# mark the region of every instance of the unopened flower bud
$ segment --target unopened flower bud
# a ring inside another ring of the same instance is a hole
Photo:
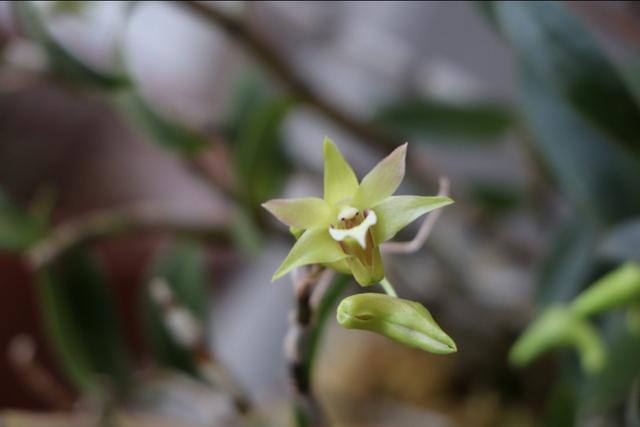
[[[337,319],[340,325],[346,328],[366,330],[380,334],[407,346],[418,348],[436,354],[449,354],[457,351],[456,344],[436,323],[427,309],[419,303],[397,298],[382,294],[366,293],[351,296],[344,299],[340,304],[337,310]]]

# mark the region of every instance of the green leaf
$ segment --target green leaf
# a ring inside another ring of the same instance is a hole
[[[574,347],[579,352],[583,369],[589,373],[598,372],[603,366],[606,360],[604,345],[597,331],[586,320],[579,317],[566,307],[562,306],[556,306],[545,309],[527,328],[512,347],[509,356],[509,362],[515,366],[525,366],[544,353],[550,350],[563,347]]]
[[[556,381],[549,395],[544,412],[543,423],[544,427],[565,427],[575,425],[577,397],[576,396],[576,386],[566,374],[558,381]]]
[[[42,44],[46,51],[52,71],[61,78],[77,84],[109,90],[117,89],[129,86],[128,78],[123,73],[111,73],[98,70],[86,64],[67,50],[50,34],[37,10],[31,1],[14,1],[12,5],[19,24],[28,37]]]
[[[177,303],[192,313],[203,325],[206,321],[207,305],[209,298],[210,279],[206,259],[206,253],[204,247],[197,242],[185,241],[179,243],[160,254],[154,262],[148,275],[149,280],[160,278],[164,279],[168,285]],[[191,352],[178,344],[173,338],[166,327],[161,308],[147,294],[145,300],[145,317],[146,336],[149,340],[155,359],[162,364],[196,375],[196,363]]]
[[[77,386],[86,391],[97,393],[102,390],[104,376],[121,394],[126,391],[131,381],[128,357],[111,296],[104,277],[92,257],[81,248],[67,254],[53,265],[39,273],[38,282],[39,296],[45,328],[61,363],[70,380]]]
[[[547,252],[542,262],[536,299],[539,306],[544,307],[554,303],[570,301],[586,284],[593,267],[593,257],[596,238],[596,229],[592,224],[575,218],[562,225],[550,243],[550,248]]]
[[[507,106],[496,103],[483,103],[479,102],[464,104],[425,99],[418,99],[387,106],[380,110],[376,115],[374,120],[390,130],[411,136],[431,138],[442,140],[461,142],[479,141],[500,136],[512,123],[512,118]]]
[[[570,104],[573,108],[620,144],[636,154],[640,154],[640,106],[623,77],[607,58],[583,23],[558,2],[544,1],[494,1],[493,6],[493,14],[503,35],[508,39],[524,65],[532,70],[544,83]]]
[[[571,303],[571,310],[577,315],[583,317],[591,316],[620,306],[629,305],[640,300],[640,264],[629,262],[604,276],[586,290]]]
[[[270,99],[259,102],[249,109],[238,131],[237,139],[233,141],[233,153],[237,171],[247,203],[250,207],[256,206],[278,193],[282,187],[291,168],[289,160],[282,146],[282,141],[280,135],[281,126],[291,106],[291,101],[284,99]]]
[[[195,154],[210,145],[204,135],[197,131],[187,127],[162,115],[137,93],[133,92],[128,92],[120,95],[114,98],[117,105],[133,119],[134,123],[138,124],[148,135],[153,142],[163,147],[188,155]]]
[[[599,248],[599,253],[606,259],[622,262],[630,260],[640,261],[640,219],[634,219],[619,225],[617,225],[605,235]]]
[[[640,213],[640,168],[640,161],[627,155],[623,150],[614,145],[608,144],[605,137],[579,116],[529,68],[523,68],[521,76],[521,108],[533,137],[531,141],[563,191],[577,208],[581,216],[599,223],[613,223]]]
[[[640,336],[634,334],[625,327],[624,320],[619,315],[610,320],[609,329],[613,331],[613,335],[607,344],[607,358],[603,369],[596,375],[590,378],[580,390],[580,400],[582,405],[594,410],[602,410],[620,402],[629,392],[633,382],[640,374]]]
[[[0,250],[20,251],[26,249],[44,234],[46,226],[45,222],[37,216],[32,215],[17,206],[13,202],[5,193],[0,190]]]

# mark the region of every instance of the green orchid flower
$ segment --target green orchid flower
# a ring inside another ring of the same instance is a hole
[[[286,258],[271,279],[276,280],[295,268],[309,264],[321,264],[343,273],[352,274],[360,285],[367,286],[383,281],[385,275],[380,253],[380,244],[394,237],[398,231],[428,212],[452,203],[451,198],[440,196],[429,197],[417,196],[392,196],[404,178],[407,144],[400,146],[373,168],[359,183],[357,177],[332,140],[325,138],[323,146],[324,160],[324,198],[313,197],[289,199],[273,199],[262,205],[279,220],[288,226],[298,239]]]

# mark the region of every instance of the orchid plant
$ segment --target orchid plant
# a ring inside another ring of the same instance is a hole
[[[323,145],[324,161],[324,198],[312,197],[270,200],[263,204],[264,208],[289,227],[297,241],[271,280],[276,280],[298,267],[311,264],[319,264],[345,274],[351,274],[363,288],[380,282],[388,295],[364,294],[349,297],[340,304],[338,311],[338,322],[345,327],[368,330],[379,333],[404,344],[440,354],[456,352],[455,343],[437,325],[427,310],[418,303],[397,298],[397,294],[385,275],[380,249],[382,243],[391,239],[403,228],[426,213],[452,203],[450,198],[443,196],[393,196],[404,177],[407,144],[400,146],[379,163],[359,182],[353,170],[332,141],[326,138]]]

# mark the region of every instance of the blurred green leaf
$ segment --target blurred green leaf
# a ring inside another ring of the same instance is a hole
[[[542,263],[539,280],[539,286],[536,298],[538,305],[543,307],[558,302],[567,302],[577,294],[581,288],[585,286],[593,266],[593,257],[596,238],[596,229],[591,223],[578,219],[573,219],[562,225],[551,242]]]
[[[453,140],[475,141],[495,137],[503,133],[512,123],[512,118],[507,106],[494,103],[477,103],[463,104],[451,103],[435,100],[419,99],[407,101],[394,105],[386,106],[376,114],[374,120],[390,130],[419,137]]]
[[[589,31],[577,17],[567,11],[559,2],[543,1],[493,1],[492,5],[494,18],[503,35],[509,40],[524,65],[532,70],[548,87],[552,88],[586,118],[620,144],[640,156],[640,105],[620,73],[611,63],[599,47]]]
[[[0,249],[18,251],[26,249],[44,234],[46,226],[46,222],[42,220],[39,216],[30,214],[16,205],[7,195],[0,190]]]
[[[292,104],[288,99],[267,99],[258,101],[252,106],[248,106],[244,118],[239,125],[237,137],[233,142],[234,159],[245,197],[249,206],[256,206],[278,193],[283,185],[291,169],[289,160],[282,146],[282,141],[280,135],[281,126]]]
[[[614,316],[608,322],[607,329],[613,333],[607,345],[607,360],[602,370],[596,375],[590,378],[580,390],[580,398],[581,404],[595,410],[600,410],[617,403],[629,392],[633,382],[640,374],[640,336],[634,334],[625,327],[623,316]]]
[[[611,223],[636,215],[640,212],[640,161],[627,155],[623,150],[614,145],[608,144],[605,138],[580,117],[560,98],[529,68],[524,68],[521,75],[521,108],[533,137],[532,142],[561,188],[578,209],[581,216],[600,223]]]
[[[99,393],[104,385],[115,386],[119,392],[125,392],[130,381],[129,361],[114,305],[105,280],[93,258],[81,248],[69,253],[52,265],[38,274],[38,286],[40,301],[45,328],[62,365],[70,380],[77,386],[86,391]],[[107,385],[103,382],[106,377]]]
[[[478,207],[490,215],[495,217],[499,217],[512,211],[519,207],[522,203],[522,190],[504,183],[477,182],[471,184],[471,196]]]
[[[210,279],[207,266],[205,249],[201,244],[191,241],[183,241],[161,253],[153,263],[148,276],[150,280],[157,278],[165,279],[177,303],[192,313],[203,325],[206,321],[207,305],[209,298]],[[195,362],[192,353],[177,343],[166,328],[161,308],[148,295],[144,298],[146,317],[145,321],[146,329],[146,336],[149,340],[156,360],[165,365],[173,367],[194,375],[197,371]]]
[[[618,307],[630,305],[635,302],[640,301],[640,264],[632,262],[628,262],[605,275],[583,292],[572,302],[571,307],[572,312],[582,317],[592,316]]]
[[[567,347],[573,347],[579,352],[582,368],[587,372],[592,374],[601,370],[606,361],[606,350],[603,342],[598,332],[588,321],[577,316],[568,308],[564,306],[553,306],[543,311],[527,328],[513,345],[509,354],[509,362],[515,366],[525,366],[544,353],[553,349]]]
[[[234,91],[231,110],[225,122],[227,123],[225,136],[231,141],[237,140],[246,120],[258,106],[273,98],[262,75],[252,72],[243,75],[239,77]]]
[[[166,148],[174,150],[187,155],[195,154],[210,145],[204,135],[181,124],[168,118],[163,116],[139,95],[134,92],[129,92],[121,94],[114,98],[117,105],[136,123],[145,131],[153,142]]]
[[[31,1],[14,1],[12,4],[15,15],[21,28],[28,37],[37,42],[41,43],[47,53],[51,70],[60,77],[73,83],[105,89],[118,89],[129,85],[128,78],[123,74],[100,71],[88,65],[71,53],[56,40],[47,29],[38,11]]]
[[[637,218],[618,225],[617,225],[605,235],[599,248],[599,252],[604,258],[615,261],[622,262],[629,260],[640,261],[640,219]]]
[[[564,378],[555,383],[545,408],[544,423],[544,427],[566,427],[575,425],[577,396],[576,395],[576,388],[572,381],[568,378]]]
[[[257,225],[243,208],[239,207],[234,213],[231,234],[235,245],[244,253],[250,255],[256,255],[262,246],[262,240],[259,229]]]

